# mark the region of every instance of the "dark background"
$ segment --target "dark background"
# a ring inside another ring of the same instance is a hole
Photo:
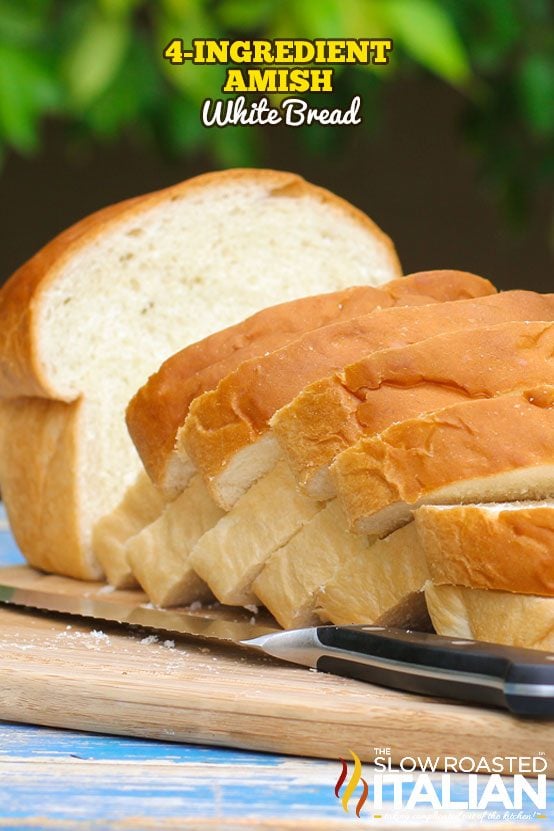
[[[536,195],[534,208],[523,227],[514,227],[492,198],[478,172],[478,163],[460,133],[463,96],[429,75],[404,79],[392,86],[385,100],[381,120],[372,135],[365,128],[351,128],[346,147],[334,158],[300,150],[289,129],[273,128],[264,133],[264,166],[288,169],[330,189],[362,208],[393,238],[406,273],[427,268],[455,268],[471,270],[492,279],[500,289],[517,287],[554,292],[549,218],[550,206],[546,189]],[[109,146],[70,147],[59,126],[52,124],[45,127],[44,149],[36,160],[9,154],[5,162],[1,183],[2,244],[0,248],[0,282],[56,233],[95,209],[127,197],[160,188],[216,166],[208,156],[171,162],[128,139]]]

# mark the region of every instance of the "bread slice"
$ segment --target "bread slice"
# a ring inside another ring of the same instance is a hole
[[[554,324],[539,322],[509,322],[492,327],[464,330],[438,336],[404,348],[380,351],[366,358],[368,386],[361,401],[352,393],[359,406],[353,413],[354,425],[372,435],[391,426],[395,422],[418,416],[454,401],[493,396],[529,382],[554,381]],[[334,570],[340,551],[341,563],[347,562],[349,546],[355,558],[359,545],[368,546],[364,539],[345,530],[345,520],[338,507],[331,503],[328,508],[316,517],[285,546],[274,553],[253,585],[255,593],[284,626],[307,625],[315,619],[316,587],[324,586]],[[326,433],[320,423],[318,436],[324,450],[319,451],[315,440],[310,444],[321,457],[334,442],[344,444],[350,431],[347,425],[343,430],[338,419],[329,419],[329,429]],[[295,423],[292,429],[300,445],[303,436]],[[310,426],[306,416],[302,423],[308,431]],[[294,414],[287,419],[294,422]],[[287,408],[292,413],[293,404]]]
[[[422,590],[430,575],[412,522],[394,532],[382,541],[349,532],[345,526],[345,519],[337,500],[332,500],[295,534],[288,543],[273,553],[252,585],[253,593],[285,629],[314,626],[330,621],[337,624],[374,623],[423,631],[432,631]]]
[[[369,219],[343,201],[291,174],[257,170],[236,170],[206,175],[165,190],[107,208],[64,232],[16,272],[0,292],[0,394],[6,414],[0,445],[0,484],[15,537],[30,562],[37,567],[83,578],[96,578],[102,573],[91,546],[94,524],[118,505],[140,470],[140,461],[124,427],[123,412],[132,394],[163,361],[182,347],[269,304],[311,293],[334,290],[354,284],[380,283],[398,275],[398,263],[390,242]]]
[[[213,596],[204,581],[200,579],[190,564],[190,554],[198,540],[219,521],[223,513],[209,496],[201,477],[197,475],[190,482],[187,488],[176,500],[168,504],[160,517],[128,541],[125,547],[126,558],[132,572],[152,603],[158,606],[186,605],[194,601],[202,601]]]
[[[263,353],[290,341],[307,328],[321,326],[336,318],[346,320],[363,311],[395,305],[416,305],[450,296],[456,290],[461,296],[488,290],[488,283],[480,278],[461,274],[446,280],[443,272],[426,272],[394,280],[379,288],[369,286],[357,287],[324,295],[299,299],[263,310],[241,323],[217,333],[182,350],[167,360],[132,399],[127,409],[127,423],[130,434],[153,481],[169,501],[185,489],[195,468],[183,458],[180,463],[174,449],[177,429],[186,416],[191,401],[198,395],[216,385],[219,380],[246,358]],[[161,507],[145,506],[142,523],[133,506],[133,523],[128,523],[129,499],[134,504],[136,498],[134,493],[126,495],[114,512],[101,519],[99,532],[94,535],[93,546],[99,545],[97,554],[110,582],[117,587],[132,585],[134,581],[121,535],[128,528],[127,540],[160,516]],[[180,515],[173,522],[182,523],[186,507],[181,499],[177,509]],[[155,536],[161,546],[160,528],[156,525]],[[118,529],[117,539],[111,532],[112,527]],[[211,511],[209,495],[206,511]],[[169,522],[170,514],[166,514],[165,522]],[[199,510],[196,503],[190,510]],[[150,582],[142,573],[143,582]]]
[[[284,628],[295,628],[316,625],[321,621],[316,610],[316,599],[319,591],[348,560],[360,551],[362,557],[367,557],[369,546],[368,537],[351,534],[346,528],[344,516],[337,500],[332,500],[308,522],[283,546],[274,551],[267,560],[261,572],[251,585],[254,594]]]
[[[429,576],[425,559],[413,521],[385,538],[371,543],[367,538],[359,537],[359,544],[346,553],[346,557],[340,558],[334,575],[319,592],[316,606],[319,616],[336,624],[374,623],[379,621],[412,594],[421,591]]]
[[[459,272],[430,271],[416,274],[393,280],[379,287],[359,286],[328,294],[302,298],[262,310],[246,320],[187,347],[169,358],[132,399],[127,409],[127,426],[145,467],[153,482],[171,497],[182,491],[194,471],[192,464],[175,453],[175,442],[178,429],[184,423],[192,400],[202,393],[215,387],[221,379],[234,370],[244,361],[275,350],[291,342],[306,332],[342,320],[348,320],[374,310],[399,305],[414,305],[490,294],[495,290],[485,279]]]
[[[315,613],[314,598],[318,591],[333,575],[344,550],[360,544],[367,548],[367,538],[351,534],[345,530],[345,519],[337,500],[331,500],[284,545],[275,550],[267,559],[262,570],[251,585],[254,594],[284,628],[298,628],[316,625],[320,619]]]
[[[550,359],[554,337],[554,327],[547,323],[509,323],[498,327],[452,335],[450,339],[429,348],[417,350],[415,358],[424,355],[425,366],[431,367],[436,354],[446,352],[449,356],[450,373],[459,382],[450,384],[444,365],[438,368],[445,380],[442,386],[436,383],[430,390],[402,391],[403,395],[394,395],[392,404],[382,407],[373,429],[381,429],[397,418],[405,418],[422,413],[461,397],[493,395],[510,385],[533,380],[554,380],[554,367]],[[314,613],[313,579],[323,580],[320,570],[312,575],[310,562],[304,564],[304,556],[297,562],[292,562],[303,547],[310,547],[326,524],[326,515],[315,519],[294,537],[286,547],[273,554],[266,575],[262,572],[252,588],[262,601],[268,605],[280,621],[290,625],[296,614],[294,606],[298,602],[298,619],[308,620]],[[221,602],[240,603],[239,595],[218,588],[215,584],[221,582],[221,574],[230,572],[234,581],[241,586],[241,592],[251,603],[251,596],[244,590],[252,572],[242,556],[219,546],[211,552],[209,574],[205,577]],[[271,553],[273,546],[262,548],[267,541],[264,528],[261,539],[256,539],[257,526],[252,526],[248,514],[243,514],[241,533],[242,545],[255,550],[257,569],[260,570]],[[474,361],[468,360],[466,370],[459,370],[460,357],[474,341],[487,342],[496,360],[489,359],[485,368],[480,368],[482,354]],[[395,352],[390,366],[407,365]],[[288,580],[293,570],[296,592],[291,592]],[[519,308],[519,314],[529,314],[524,302]],[[298,517],[298,529],[305,524],[304,514]],[[526,360],[526,371],[522,372],[519,363]],[[535,296],[530,296],[531,305],[536,305]],[[258,499],[256,509],[263,510]],[[529,349],[529,343],[534,344],[534,351]],[[466,387],[459,387],[464,380]]]
[[[458,272],[429,272],[409,276],[385,285],[380,290],[372,289],[373,296],[365,295],[365,307],[379,299],[379,307],[394,303],[412,305],[438,302],[444,298],[465,297],[492,291],[490,284],[481,278]],[[164,422],[163,411],[168,409],[175,413],[178,409],[177,405],[166,406],[168,400],[178,400],[183,384],[177,384],[175,374],[169,373],[170,359],[162,371],[151,380],[153,386],[145,399],[136,398],[135,413],[144,408],[154,414],[157,405],[161,406],[160,423]],[[248,511],[240,510],[226,522],[232,522],[236,533],[251,552],[256,552],[256,562],[261,566],[264,555],[268,557],[274,548],[274,541],[268,537],[265,527],[251,524]],[[220,598],[233,597],[229,602],[237,603],[239,594],[251,600],[251,593],[242,589],[238,595],[218,585],[218,576],[221,570],[228,568],[230,554],[220,549],[212,550],[210,562],[216,581],[213,588]],[[255,493],[256,508],[272,517],[275,511],[274,498],[267,486],[263,486]],[[164,556],[158,549],[154,555],[146,558],[154,570],[147,581],[144,569],[141,578],[142,585],[155,585],[157,568],[162,568],[159,558]],[[305,522],[305,511],[302,507],[296,517],[290,514],[288,518],[288,526],[291,532],[299,529]],[[167,507],[166,520],[173,509],[181,514],[174,522],[182,523],[183,504],[179,502],[174,508]],[[189,471],[185,460],[179,482],[186,481]],[[269,493],[269,504],[264,507],[260,501],[262,492]],[[167,469],[175,467],[176,454],[170,451],[171,460]],[[240,584],[238,577],[239,559],[235,564],[234,579]],[[348,316],[347,304],[343,301],[342,317]],[[217,564],[216,550],[221,550],[222,563]],[[260,349],[260,343],[251,343],[249,349]],[[242,515],[244,523],[239,533],[239,519]],[[296,502],[292,499],[288,507],[291,512]],[[144,544],[151,537],[147,532],[143,539]],[[244,562],[245,567],[250,574],[250,562]],[[214,530],[213,535],[206,539],[216,538],[219,531]],[[293,312],[296,304],[289,304],[289,312]],[[177,363],[182,366],[182,358],[176,355]],[[158,430],[155,435],[163,441],[163,437]],[[160,537],[155,535],[160,549]],[[183,556],[187,555],[189,551],[184,551]],[[179,369],[178,378],[182,377]],[[173,477],[174,484],[178,477]],[[140,541],[136,537],[134,543]]]
[[[258,602],[250,586],[273,551],[287,543],[320,509],[321,505],[298,493],[290,470],[284,462],[278,462],[270,472],[249,489],[230,512],[202,537],[193,549],[189,559],[190,564],[201,578],[206,581],[219,601],[231,605],[246,605]]]
[[[435,584],[450,584],[474,588],[489,589],[533,595],[554,596],[554,500],[539,502],[524,502],[445,506],[422,506],[414,514],[419,538],[426,557],[431,579]]]
[[[474,309],[483,304],[490,311],[483,316],[491,323],[523,315],[522,305],[546,309],[549,302],[539,300],[537,294],[517,292],[459,302],[461,307],[437,304],[414,309],[388,309],[343,323],[339,323],[308,333],[288,346],[257,359],[247,361],[220,382],[216,389],[197,398],[192,404],[187,418],[177,437],[177,450],[192,461],[205,478],[216,501],[228,510],[246,489],[273,465],[278,455],[275,439],[269,435],[269,421],[276,411],[289,402],[307,385],[378,349],[415,342],[429,336],[429,330],[442,331],[450,325],[454,328],[466,327],[471,322]]]
[[[425,597],[430,616],[435,629],[439,634],[450,637],[485,641],[554,652],[554,598],[448,585],[435,585],[429,581],[425,584]]]
[[[395,424],[376,437],[365,438],[339,456],[331,468],[339,496],[352,530],[382,537],[411,520],[411,510],[424,504],[442,504],[540,499],[554,495],[554,385],[492,398],[460,403],[424,416]]]
[[[118,588],[132,588],[138,585],[127,558],[126,545],[129,539],[158,518],[167,503],[160,492],[152,483],[144,470],[139,473],[135,482],[127,491],[117,508],[98,522],[93,533],[93,547],[96,555],[109,583]]]
[[[490,397],[510,389],[546,382],[554,383],[554,324],[541,322],[507,322],[471,328],[475,322],[474,316],[470,326],[438,335],[408,346],[375,352],[336,374],[309,386],[271,418],[271,425],[284,456],[293,470],[303,492],[315,499],[328,499],[336,494],[329,468],[334,458],[364,435],[371,435],[384,429],[392,423],[472,397]],[[554,299],[535,296],[525,296],[519,315],[527,319],[529,315],[553,315]],[[490,311],[491,307],[480,305],[479,312]]]

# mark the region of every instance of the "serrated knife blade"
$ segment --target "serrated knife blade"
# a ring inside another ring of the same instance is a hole
[[[505,708],[517,715],[546,719],[554,719],[554,656],[545,652],[403,630],[374,625],[333,626],[328,625],[296,630],[281,630],[269,625],[238,619],[222,619],[208,609],[200,615],[183,610],[173,611],[126,603],[120,600],[105,601],[92,597],[65,595],[29,588],[21,588],[0,584],[0,602],[30,609],[66,614],[232,644],[259,650],[274,658],[379,685],[416,693]],[[218,610],[218,614],[231,615],[233,610]]]
[[[230,610],[216,616],[207,608],[200,613],[184,610],[160,609],[146,605],[137,605],[119,600],[107,601],[93,597],[68,595],[29,588],[21,588],[0,584],[0,602],[21,607],[140,627],[153,630],[211,640],[228,641],[238,645],[244,640],[261,636],[278,631],[276,624],[272,626],[240,619],[243,615],[240,610]],[[230,619],[234,613],[239,619]]]

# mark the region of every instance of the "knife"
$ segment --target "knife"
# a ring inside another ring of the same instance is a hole
[[[277,659],[391,688],[422,694],[505,708],[519,716],[554,718],[554,655],[537,650],[518,648],[375,625],[327,625],[295,630],[280,630],[268,623],[250,623],[245,619],[236,619],[237,610],[204,608],[199,614],[125,603],[119,600],[107,601],[95,597],[71,596],[0,584],[0,602],[17,606],[136,626],[143,628],[229,643],[261,651]]]

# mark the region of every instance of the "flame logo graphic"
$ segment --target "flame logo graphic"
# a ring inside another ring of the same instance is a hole
[[[355,812],[358,819],[368,796],[368,785],[366,781],[362,776],[362,765],[358,756],[351,750],[349,751],[354,761],[354,770],[341,798],[340,795],[340,790],[346,779],[348,772],[348,766],[345,760],[340,758],[342,769],[335,786],[335,796],[341,799],[342,806],[345,812],[348,812],[348,806],[351,798],[359,783],[361,782],[363,786],[362,793],[357,802]]]

